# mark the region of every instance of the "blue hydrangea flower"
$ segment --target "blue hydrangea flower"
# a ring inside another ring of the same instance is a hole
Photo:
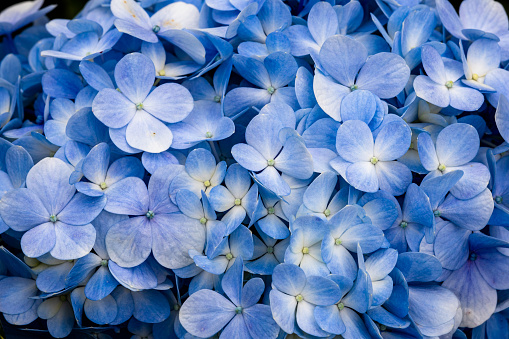
[[[182,29],[197,29],[199,25],[199,11],[194,5],[188,4],[180,1],[166,6],[155,13],[150,18],[147,13],[138,3],[133,0],[112,0],[111,7],[111,11],[116,18],[115,25],[119,31],[133,36],[144,41],[155,43],[159,41],[158,36],[162,37],[181,49],[185,52],[194,60],[201,65],[205,62],[205,51],[204,47],[198,39],[192,34]]]
[[[296,265],[307,275],[320,276],[326,276],[331,273],[322,255],[322,247],[326,246],[322,241],[326,236],[329,229],[325,221],[315,216],[303,216],[294,220],[291,225],[292,235],[290,239],[290,243],[285,253],[285,263]]]
[[[172,177],[168,177],[164,169],[159,169],[151,178],[147,187],[143,181],[136,177],[130,177],[123,180],[121,185],[113,186],[108,195],[109,204],[106,209],[108,212],[134,216],[126,220],[118,223],[110,228],[106,236],[106,246],[111,259],[121,266],[127,268],[137,266],[145,261],[151,253],[158,262],[165,267],[172,268],[179,268],[189,265],[193,260],[187,255],[190,249],[202,251],[205,245],[205,228],[198,220],[190,218],[181,213],[175,213],[179,210],[169,199],[168,190]],[[132,246],[126,244],[137,244]]]
[[[110,134],[114,143],[122,149],[122,144],[117,145],[117,138],[126,143],[128,149],[140,150],[155,153],[159,153],[166,150],[171,146],[172,138],[171,130],[163,123],[174,123],[182,120],[190,113],[193,107],[192,97],[185,87],[177,84],[164,84],[157,87],[152,91],[155,78],[155,69],[151,59],[137,52],[126,56],[115,66],[115,79],[120,92],[107,88],[100,91],[94,100],[92,108],[95,116],[103,123],[110,128]],[[163,104],[170,101],[171,105]]]
[[[246,270],[253,273],[265,275],[272,275],[273,269],[279,264],[284,262],[284,256],[286,249],[289,244],[289,237],[279,242],[261,231],[260,227],[256,226],[260,238],[254,235],[253,234],[254,248],[253,255],[250,262],[245,262]]]
[[[84,32],[77,35],[63,45],[60,50],[46,50],[40,53],[43,57],[51,57],[77,61],[86,60],[90,60],[110,51],[120,38],[122,34],[117,30],[112,30],[103,35],[102,37],[98,36],[96,32]]]
[[[225,213],[221,220],[227,227],[227,235],[232,232],[243,222],[246,217],[252,218],[258,198],[258,184],[251,185],[251,178],[247,170],[237,164],[233,164],[227,170],[225,178],[225,186],[218,185],[210,190],[210,204],[216,211]]]
[[[288,227],[285,223],[288,219],[283,211],[283,207],[286,203],[270,192],[261,186],[259,187],[260,195],[255,210],[251,218],[250,224],[256,223],[257,227],[261,230],[261,232],[274,239],[284,239],[288,237],[290,233]]]
[[[507,282],[505,266],[509,265],[509,261],[507,257],[498,251],[496,247],[508,247],[507,242],[481,234],[472,233],[468,238],[468,246],[469,250],[466,254],[467,257],[462,267],[452,273],[444,281],[443,286],[448,288],[455,292],[463,305],[472,305],[463,309],[463,317],[460,326],[476,327],[483,323],[494,313],[497,301],[496,290],[501,290],[506,289]]]
[[[410,146],[411,136],[410,128],[403,121],[397,120],[383,124],[374,138],[367,124],[358,120],[350,120],[343,123],[338,130],[336,141],[336,146],[339,156],[331,161],[331,166],[349,183],[355,188],[365,192],[376,192],[379,188],[395,195],[402,195],[412,180],[411,173],[407,166],[395,160],[405,154]]]
[[[0,14],[0,35],[9,34],[30,23],[43,16],[55,8],[57,5],[51,5],[44,8],[40,9],[43,4],[44,0],[37,0],[33,1],[27,1],[12,5],[3,10]]]
[[[330,219],[327,224],[328,228],[321,244],[321,255],[329,270],[334,274],[339,274],[353,281],[357,274],[357,265],[354,258],[350,252],[357,252],[357,245],[361,246],[364,253],[370,253],[379,249],[382,245],[384,238],[383,232],[377,227],[373,225],[365,218],[363,209],[358,206],[346,206]]]
[[[490,176],[489,170],[483,164],[475,162],[471,162],[477,154],[479,147],[479,137],[476,130],[470,125],[461,123],[457,123],[444,128],[437,136],[435,146],[431,137],[428,133],[421,133],[418,138],[418,142],[419,156],[424,167],[430,172],[426,178],[428,179],[457,170],[463,171],[464,175],[451,190],[451,193],[458,198],[463,199],[469,199],[475,196],[481,192],[487,187]]]
[[[59,159],[47,158],[36,164],[28,173],[26,180],[26,188],[20,188],[9,192],[2,197],[2,204],[0,208],[0,213],[5,223],[14,230],[24,232],[21,242],[22,249],[27,256],[36,257],[49,253],[55,258],[64,260],[77,259],[89,253],[95,241],[96,231],[90,223],[104,208],[107,199],[100,197],[89,197],[80,193],[75,194],[76,190],[73,185],[68,184],[72,169]]]
[[[500,48],[496,41],[489,39],[480,39],[473,42],[468,49],[466,56],[463,50],[463,44],[460,44],[463,67],[465,72],[465,79],[461,81],[468,86],[472,87],[485,92],[491,92],[495,91],[492,87],[485,84],[485,77],[493,70],[498,69],[500,62]]]
[[[241,225],[227,237],[226,236],[210,255],[201,255],[201,252],[190,250],[189,254],[192,258],[197,266],[207,272],[217,275],[223,274],[225,272],[234,264],[236,258],[246,258],[247,261],[252,258],[254,247],[252,232],[244,226]]]
[[[81,171],[88,182],[83,181],[75,183],[75,186],[78,191],[89,196],[104,196],[108,197],[108,192],[116,190],[111,187],[128,177],[135,177],[142,178],[144,174],[143,166],[137,158],[131,157],[123,157],[115,161],[110,164],[110,147],[104,143],[100,143],[91,149],[87,156],[82,160],[81,167]],[[110,201],[111,205],[116,202]]]
[[[369,337],[368,329],[360,317],[360,314],[366,313],[372,302],[373,286],[369,275],[366,270],[360,246],[357,248],[359,268],[354,281],[342,276],[334,275],[330,277],[339,287],[338,300],[335,304],[324,307],[320,306],[315,309],[314,315],[317,322],[321,329],[328,332],[336,334],[340,334],[346,338]]]
[[[92,222],[97,231],[97,237],[93,248],[97,254],[91,253],[77,260],[65,279],[66,287],[77,285],[87,278],[87,276],[91,275],[83,290],[83,294],[89,300],[100,300],[111,294],[119,284],[110,271],[109,264],[109,257],[105,243],[105,237],[110,227],[119,222],[124,221],[129,217],[122,215],[117,215],[106,212],[103,212]],[[145,274],[145,279],[149,280],[149,275]]]
[[[312,335],[323,336],[328,334],[320,329],[315,319],[314,313],[317,307],[324,307],[335,304],[340,298],[340,289],[336,283],[329,279],[319,276],[307,276],[302,269],[295,265],[284,263],[277,266],[274,270],[272,280],[272,284],[273,288],[270,292],[270,305],[274,319],[284,332],[289,333],[294,333],[301,330]]]
[[[430,199],[426,194],[424,190],[415,184],[411,184],[407,190],[403,204],[402,212],[391,227],[384,231],[385,234],[392,247],[396,248],[400,253],[405,252],[409,249],[413,251],[418,251],[421,241],[425,235],[429,243],[433,242],[435,232],[434,227],[435,217],[430,203]]]
[[[222,278],[222,288],[228,299],[214,291],[208,290],[201,290],[191,295],[183,304],[179,316],[181,323],[188,332],[199,337],[209,337],[222,330],[221,335],[225,337],[258,338],[277,338],[280,329],[272,317],[270,306],[262,304],[257,304],[264,290],[264,281],[260,278],[254,278],[243,284],[243,261],[240,256]]]
[[[194,101],[194,108],[187,117],[180,122],[171,125],[170,127],[174,138],[171,147],[175,149],[185,149],[190,148],[204,141],[210,142],[222,140],[231,136],[235,131],[235,126],[232,120],[221,113],[221,105],[218,105],[214,102],[204,100]]]
[[[446,107],[450,106],[458,110],[465,111],[474,111],[480,108],[484,99],[482,94],[477,90],[473,88],[465,86],[459,79],[463,77],[464,73],[461,62],[446,58],[443,59],[436,49],[430,46],[423,46],[422,51],[422,62],[427,75],[418,75],[414,81],[414,88],[417,96],[431,103],[440,107]]]
[[[224,111],[226,116],[234,116],[245,111],[251,107],[255,107],[259,109],[270,102],[283,102],[293,107],[291,108],[297,108],[297,102],[294,88],[287,85],[293,80],[298,69],[296,61],[290,54],[282,52],[276,52],[266,57],[263,62],[255,59],[239,55],[233,55],[233,63],[236,69],[253,87],[239,87],[232,90],[226,94],[224,105]]]
[[[267,114],[259,114],[253,118],[246,128],[246,144],[239,143],[232,147],[232,154],[235,159],[240,165],[249,170],[256,173],[255,176],[258,181],[268,189],[280,196],[285,196],[290,194],[291,190],[287,182],[283,180],[279,171],[286,175],[294,177],[298,179],[307,179],[312,176],[313,168],[312,159],[303,142],[297,137],[291,136],[283,142],[279,138],[280,132],[285,126],[281,121]]]
[[[342,99],[348,94],[357,89],[368,90],[382,99],[392,98],[400,93],[404,88],[409,78],[410,71],[404,60],[400,56],[390,53],[379,53],[368,57],[368,51],[361,43],[349,37],[336,34],[325,41],[319,53],[319,62],[321,66],[315,74],[313,87],[317,102],[324,111],[335,120],[340,121],[340,107]]]
[[[453,35],[461,40],[476,40],[481,37],[485,37],[497,41],[502,48],[502,60],[509,60],[509,52],[507,42],[509,40],[508,21],[507,17],[501,3],[491,0],[475,1],[471,0],[467,0],[461,3],[458,15],[450,2],[446,0],[440,0],[436,2],[437,12],[445,28]],[[485,20],[488,16],[491,20]]]
[[[201,195],[201,201],[193,192],[183,189],[177,192],[176,200],[178,207],[182,213],[191,218],[198,220],[201,224],[205,226],[207,235],[206,241],[205,254],[211,259],[212,259],[217,249],[227,234],[227,227],[222,220],[217,220],[217,216],[206,194],[202,190]]]
[[[299,209],[296,216],[298,217],[304,215],[313,215],[327,220],[331,218],[342,208],[346,205],[343,192],[339,191],[334,193],[338,179],[337,175],[332,172],[326,171],[321,174],[313,180],[304,193],[302,204]]]
[[[201,196],[201,190],[208,194],[212,188],[222,183],[226,174],[227,166],[224,161],[217,163],[211,152],[204,149],[199,148],[190,152],[185,161],[185,171],[180,172],[171,182],[169,189],[169,193],[173,200],[179,190],[184,189],[191,191],[197,196]]]
[[[341,6],[334,7],[327,2],[318,1],[313,6],[309,12],[307,22],[307,27],[304,25],[293,25],[283,32],[289,37],[291,45],[291,53],[295,56],[304,56],[310,54],[316,60],[321,47],[328,38],[336,34],[346,35],[355,31],[360,25],[364,14],[362,6],[357,2],[349,2]]]

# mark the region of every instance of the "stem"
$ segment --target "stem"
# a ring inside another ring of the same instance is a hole
[[[481,143],[485,145],[493,148],[497,147],[496,145],[490,142],[485,140],[481,140]]]
[[[175,275],[175,283],[177,291],[177,301],[180,307],[182,305],[180,291],[178,281],[178,277],[179,276]]]
[[[154,83],[154,86],[157,86],[159,83],[161,79],[162,78],[157,78]]]
[[[216,160],[216,162],[220,162],[220,159],[219,154],[217,150],[213,141],[208,141],[209,144],[211,148],[213,154]]]

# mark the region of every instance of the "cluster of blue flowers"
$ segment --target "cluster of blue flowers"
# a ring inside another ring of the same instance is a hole
[[[509,338],[509,21],[502,5],[494,0],[464,0],[457,12],[447,0],[326,0],[90,0],[74,20],[46,18],[53,7],[36,0],[16,4],[0,12],[0,312],[5,323],[60,338],[85,333],[98,338],[122,337],[163,339],[170,338],[272,339],[295,338],[396,339]]]

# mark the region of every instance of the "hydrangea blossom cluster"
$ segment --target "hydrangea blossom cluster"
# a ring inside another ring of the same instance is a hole
[[[338,338],[353,339],[508,338],[509,324],[509,21],[501,3],[491,0],[464,0],[457,11],[448,0],[424,1],[382,0],[230,0],[90,0],[74,19],[47,19],[53,6],[43,7],[43,0],[16,3],[0,13],[0,311],[4,327],[14,332],[20,325],[35,338],[41,330],[56,338],[87,336],[97,338],[213,338],[227,339]]]

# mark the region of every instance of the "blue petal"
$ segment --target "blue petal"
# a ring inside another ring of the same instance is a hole
[[[57,222],[55,225],[55,232],[56,238],[55,245],[50,253],[55,258],[63,260],[70,260],[82,257],[89,253],[95,243],[96,233],[95,228],[90,224],[79,226],[69,225],[62,222]]]
[[[121,267],[111,260],[108,263],[109,271],[118,282],[126,288],[132,291],[137,291],[145,289],[154,289],[157,285],[157,278],[154,273],[152,269],[145,262],[137,266],[130,268],[125,268]]]
[[[270,292],[270,305],[273,317],[276,322],[281,328],[284,331],[288,333],[293,333],[295,327],[297,302],[294,295],[289,295],[280,292],[276,289],[272,289]]]
[[[374,55],[369,58],[364,65],[357,76],[356,83],[359,89],[369,90],[370,91],[382,99],[391,98],[399,94],[404,88],[410,76],[410,70],[402,57],[392,53],[383,52]]]
[[[70,71],[63,69],[52,69],[43,74],[42,81],[43,90],[46,94],[54,98],[60,98],[75,99],[77,94],[83,87],[82,83],[79,77],[74,73]]]
[[[201,290],[194,293],[185,301],[180,310],[179,317],[181,323],[188,332],[194,335],[202,337],[208,337],[212,336],[224,327],[235,315],[235,306],[226,299],[214,291],[206,290]]]
[[[403,274],[408,282],[417,281],[427,282],[428,281],[432,281],[438,278],[441,273],[441,264],[434,256],[424,253],[419,253],[409,252],[400,254],[398,260],[397,267]]]
[[[206,232],[203,225],[197,219],[192,219],[180,213],[173,213],[171,214],[157,214],[150,223],[152,230],[152,250],[155,258],[162,266],[173,269],[184,267],[194,262],[188,255],[189,250],[203,251],[205,244],[206,236]]]
[[[282,52],[271,53],[264,61],[264,64],[269,76],[271,84],[273,88],[277,89],[286,85],[293,80],[298,69],[297,64],[295,60],[290,54]],[[266,87],[259,86],[264,88],[268,88]]]
[[[106,237],[106,244],[110,257],[117,263],[125,267],[133,267],[142,263],[149,255],[151,251],[152,237],[151,235],[150,224],[147,217],[143,216],[141,217],[135,217],[118,223],[111,227]]]
[[[117,281],[110,272],[107,267],[102,266],[98,269],[90,279],[87,284],[85,288],[85,294],[89,300],[100,300],[110,295],[110,294],[118,285]]]
[[[353,85],[357,74],[366,61],[367,57],[367,51],[362,44],[348,37],[340,35],[336,35],[327,39],[324,43],[320,51],[320,63],[329,74],[336,80],[343,85],[349,87]]]
[[[10,277],[0,280],[0,311],[7,314],[19,314],[28,311],[33,305],[35,300],[29,297],[35,296],[37,287],[34,280],[17,277]]]
[[[104,298],[96,301],[90,300],[85,301],[84,308],[85,313],[90,320],[97,324],[102,325],[107,324],[115,320],[117,313],[117,304],[114,298],[108,295]]]
[[[148,210],[149,197],[147,189],[144,182],[140,179],[136,177],[129,177],[119,181],[108,189],[108,199],[105,208],[106,211],[117,214],[136,215],[144,215]]]
[[[146,291],[134,292],[131,293],[134,301],[134,308],[133,315],[137,320],[148,323],[159,323],[165,320],[170,314],[171,309],[169,303],[165,297],[161,292],[154,290],[144,290]]]

